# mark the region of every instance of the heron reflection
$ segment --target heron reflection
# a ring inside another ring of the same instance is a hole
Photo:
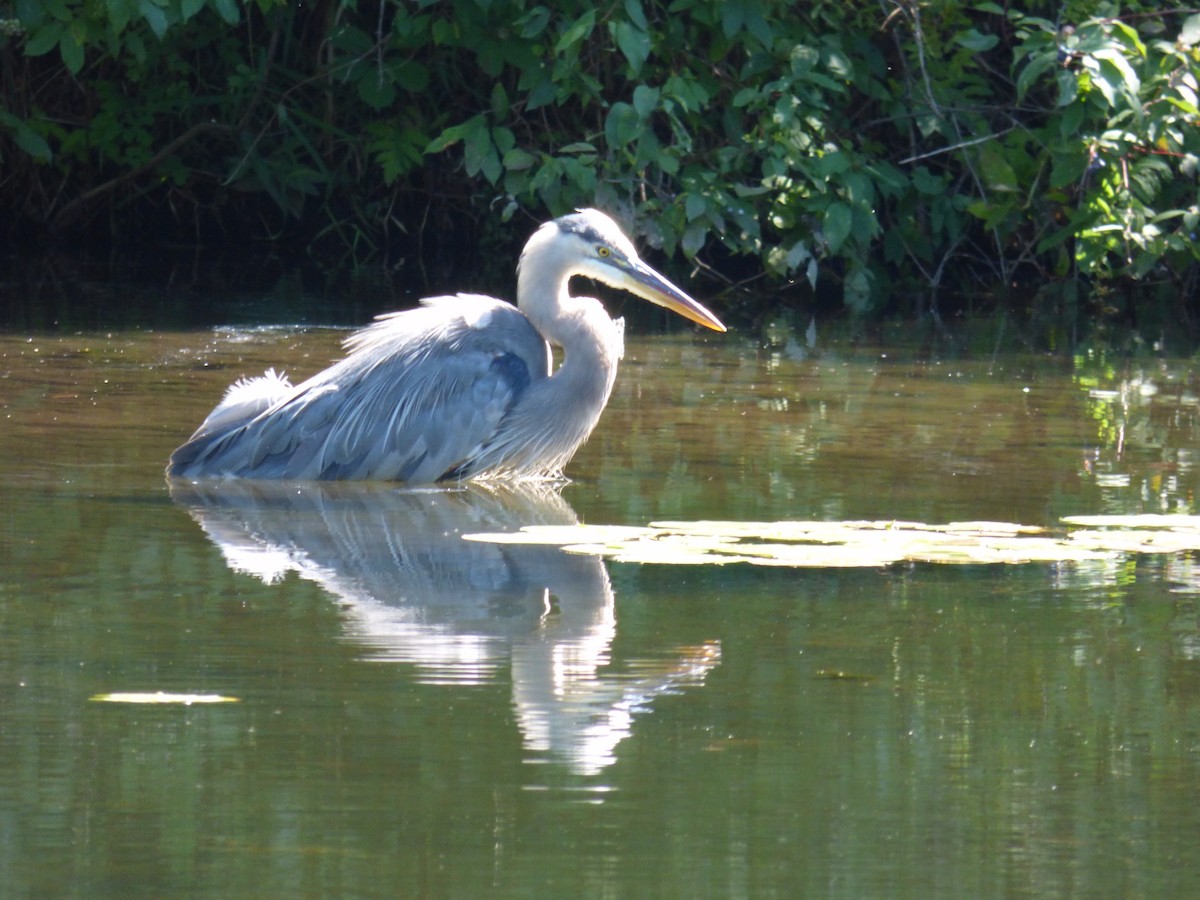
[[[634,247],[611,218],[592,209],[547,222],[529,239],[518,264],[517,307],[490,297],[463,294],[426,299],[420,308],[386,316],[346,340],[349,356],[295,387],[275,371],[236,383],[185,444],[172,453],[167,472],[173,477],[326,480],[390,480],[413,484],[488,478],[555,478],[592,432],[609,398],[623,349],[623,324],[610,318],[598,300],[569,293],[572,275],[590,277],[670,309],[710,329],[726,331],[714,315],[642,261]],[[562,348],[564,359],[556,371],[552,368],[551,345]]]
[[[615,746],[630,733],[634,718],[662,694],[701,683],[721,657],[718,643],[668,647],[650,658],[630,660],[618,670],[609,663],[616,626],[614,595],[605,565],[599,558],[566,553],[554,547],[492,544],[461,540],[464,533],[514,530],[523,525],[571,525],[578,519],[557,491],[536,483],[513,487],[472,485],[449,489],[409,489],[391,485],[205,481],[171,484],[172,494],[220,549],[230,567],[271,584],[291,574],[316,582],[340,601],[346,637],[362,646],[366,659],[412,663],[425,682],[480,684],[511,670],[514,706],[527,751],[566,761],[577,773],[593,774],[614,761]]]

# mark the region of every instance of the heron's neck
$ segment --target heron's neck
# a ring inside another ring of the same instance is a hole
[[[582,403],[605,403],[612,386],[618,362],[623,353],[623,330],[611,319],[597,299],[571,296],[568,289],[570,272],[546,267],[546,274],[532,266],[534,277],[529,277],[530,269],[524,270],[518,281],[518,305],[549,344],[562,348],[563,360],[553,378]]]
[[[542,258],[527,261],[523,258],[517,281],[517,305],[544,338],[556,346],[563,346],[563,321],[572,302],[569,292],[570,271],[555,265],[555,261],[542,254]]]

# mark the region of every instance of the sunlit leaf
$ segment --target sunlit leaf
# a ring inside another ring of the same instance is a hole
[[[1062,521],[1067,524],[1089,527],[1123,528],[1130,529],[1155,528],[1187,529],[1200,530],[1200,517],[1180,514],[1139,514],[1137,515],[1080,515],[1063,517]]]
[[[1191,47],[1200,42],[1200,14],[1193,14],[1184,21],[1178,40],[1179,44],[1185,47]]]
[[[511,543],[557,544],[569,552],[597,555],[621,562],[668,565],[727,564],[741,563],[761,566],[811,568],[880,567],[903,561],[915,562],[982,565],[1091,560],[1107,558],[1112,552],[1101,544],[1095,546],[1048,536],[1045,529],[1015,523],[993,522],[958,522],[941,525],[887,520],[830,522],[800,521],[760,522],[701,521],[697,522],[656,522],[645,528],[621,526],[580,526],[565,528],[528,528],[511,535],[472,535],[469,539]]]
[[[653,528],[630,526],[603,526],[571,525],[567,526],[525,526],[519,532],[505,533],[480,533],[464,535],[466,540],[494,543],[563,546],[569,544],[632,540],[642,536],[651,537],[659,532]]]
[[[468,535],[466,539],[498,543],[557,545],[569,552],[601,556],[619,562],[666,565],[726,565],[738,563],[760,566],[807,568],[884,567],[901,561],[943,565],[1008,565],[1042,562],[1081,562],[1107,559],[1119,553],[1174,553],[1200,550],[1200,516],[1164,516],[1074,516],[1062,520],[1069,526],[1087,526],[1082,530],[1053,532],[1042,527],[994,521],[969,521],[940,524],[889,520],[741,522],[728,521],[656,522],[647,527],[609,526],[528,527],[514,533]]]
[[[240,698],[213,694],[169,693],[164,692],[113,692],[94,695],[88,699],[93,702],[101,702],[135,704],[168,704],[189,705],[239,702]]]

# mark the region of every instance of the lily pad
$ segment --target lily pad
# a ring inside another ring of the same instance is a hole
[[[1096,528],[1193,530],[1200,533],[1200,516],[1177,514],[1140,514],[1136,515],[1081,515],[1062,517],[1065,524]]]
[[[239,698],[212,694],[174,693],[160,692],[113,692],[94,695],[88,699],[93,702],[101,702],[139,704],[173,704],[186,705],[239,702]]]
[[[1062,519],[1067,526],[1081,526],[1078,530],[1060,529],[1056,533],[1045,527],[995,521],[969,521],[934,524],[896,520],[806,521],[659,521],[647,527],[611,526],[526,527],[515,533],[466,535],[467,539],[496,542],[559,545],[566,551],[604,557],[615,561],[654,564],[741,564],[803,568],[880,567],[902,562],[970,565],[1017,564],[1041,562],[1077,562],[1108,559],[1123,553],[1173,553],[1200,550],[1200,516],[1170,515],[1139,515],[1135,516],[1073,516]]]

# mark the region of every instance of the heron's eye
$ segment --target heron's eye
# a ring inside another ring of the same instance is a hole
[[[597,247],[597,252],[598,256],[602,258],[606,258],[610,256],[610,251],[608,247],[602,245]]]

